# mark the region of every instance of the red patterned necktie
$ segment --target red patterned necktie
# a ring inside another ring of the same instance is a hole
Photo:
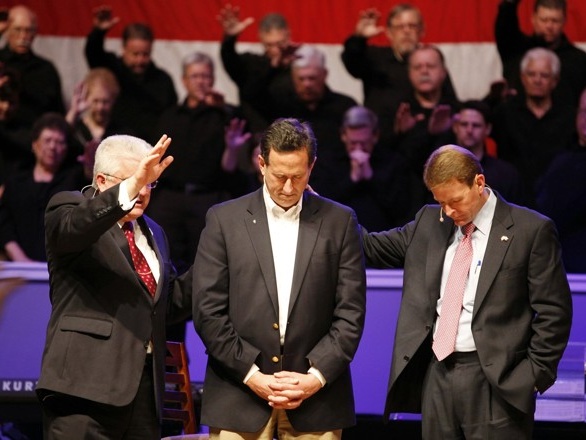
[[[126,222],[121,226],[128,242],[133,263],[136,271],[147,287],[150,294],[154,297],[156,290],[157,284],[150,268],[143,254],[136,245],[134,237],[133,224],[130,222]]]
[[[462,227],[463,237],[457,247],[455,255],[451,265],[446,285],[439,318],[438,319],[438,326],[432,347],[436,356],[439,361],[443,360],[453,352],[455,348],[455,344],[463,302],[463,298],[473,254],[471,235],[475,228],[474,224],[470,223]]]

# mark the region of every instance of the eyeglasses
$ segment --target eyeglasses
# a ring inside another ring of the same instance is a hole
[[[102,174],[110,178],[118,179],[118,180],[122,181],[128,179],[126,178],[122,178],[118,176],[112,175],[103,172],[100,174]],[[157,180],[145,185],[147,188],[152,189],[156,188],[156,187],[158,184],[158,180]]]

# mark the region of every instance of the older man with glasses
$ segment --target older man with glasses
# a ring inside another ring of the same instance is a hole
[[[160,438],[161,399],[164,391],[165,325],[171,319],[184,319],[190,314],[191,299],[189,283],[184,291],[170,260],[168,245],[163,230],[144,213],[158,178],[173,160],[171,156],[162,159],[172,139],[163,136],[154,148],[140,138],[116,134],[103,140],[96,152],[92,186],[81,192],[61,192],[50,200],[45,216],[47,253],[50,278],[52,311],[48,326],[46,344],[37,392],[42,405],[44,420],[44,439],[64,438],[62,433],[76,433],[81,438],[84,433],[103,433],[93,438],[146,439]]]

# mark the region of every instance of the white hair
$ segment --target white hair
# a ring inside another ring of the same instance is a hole
[[[295,58],[292,64],[292,68],[314,67],[318,67],[324,69],[326,68],[325,61],[325,56],[323,52],[316,48],[308,45],[304,45],[296,50],[295,54]]]
[[[121,168],[121,164],[130,161],[140,162],[150,151],[153,147],[147,142],[142,139],[128,135],[114,135],[108,137],[101,141],[96,151],[94,164],[92,185],[97,188],[96,177],[98,173],[102,173],[116,176]]]
[[[520,66],[521,72],[525,73],[530,62],[536,60],[541,59],[545,59],[549,60],[552,71],[554,77],[559,77],[561,66],[559,58],[554,52],[548,49],[539,47],[528,50],[523,57]]]

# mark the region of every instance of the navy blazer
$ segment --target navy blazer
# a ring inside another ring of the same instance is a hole
[[[349,365],[358,346],[364,325],[366,280],[359,231],[354,212],[348,208],[312,194],[305,193],[299,223],[299,232],[285,340],[282,348],[280,342],[277,286],[265,204],[262,187],[256,192],[211,208],[208,213],[194,265],[193,289],[194,299],[193,310],[194,324],[208,351],[208,363],[205,377],[202,413],[202,423],[215,427],[244,432],[255,432],[267,423],[273,409],[242,382],[254,363],[267,375],[283,369],[306,374],[311,364],[324,375],[327,385],[296,408],[287,412],[294,429],[301,431],[327,431],[351,426],[355,421],[353,393]]]
[[[543,392],[555,382],[558,364],[568,341],[572,317],[571,293],[561,259],[561,252],[556,230],[552,221],[534,211],[508,203],[498,198],[476,292],[471,328],[483,372],[496,391],[513,406],[530,415],[534,410],[534,389]],[[423,206],[412,222],[403,227],[379,233],[363,233],[364,251],[368,264],[378,267],[404,267],[403,295],[397,324],[390,378],[385,409],[385,418],[392,412],[421,412],[421,389],[424,375],[432,356],[431,344],[432,330],[436,317],[436,304],[439,297],[444,256],[455,227],[452,219],[439,222],[440,210],[438,205]]]
[[[152,297],[133,267],[127,240],[117,222],[127,213],[118,204],[118,185],[93,197],[94,190],[90,189],[83,195],[78,192],[64,192],[56,194],[47,205],[45,220],[51,302],[52,306],[37,393],[42,397],[48,390],[116,406],[126,406],[135,397],[145,363],[147,345],[151,339],[154,346],[153,358],[156,401],[159,411],[164,385],[164,363],[166,351],[165,327],[167,319],[178,320],[187,318],[191,311],[190,280],[178,280],[169,256],[169,249],[163,230],[150,218],[143,216],[137,220],[158,258],[160,271],[156,294]]]

